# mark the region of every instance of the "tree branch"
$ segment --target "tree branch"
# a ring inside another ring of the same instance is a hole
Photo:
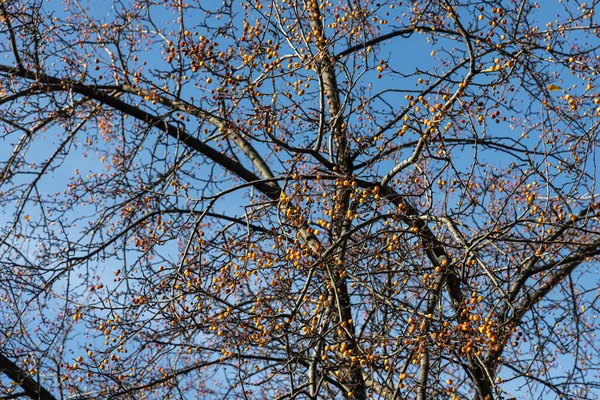
[[[26,395],[33,399],[44,400],[58,400],[51,393],[32,378],[30,374],[25,371],[3,354],[0,352],[0,372],[3,373],[11,379],[25,391]]]

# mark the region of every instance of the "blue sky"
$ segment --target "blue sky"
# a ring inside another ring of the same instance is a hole
[[[398,40],[382,44],[379,53],[379,58],[383,59],[398,72],[412,74],[401,82],[403,87],[407,81],[417,90],[422,87],[418,80],[422,75],[413,73],[416,68],[425,69],[434,68],[444,57],[449,42],[442,40],[434,44],[428,43],[425,35],[415,35],[409,40],[401,40],[402,47],[398,47]],[[63,189],[69,182],[72,175],[84,177],[100,170],[106,171],[108,160],[101,162],[102,150],[114,150],[115,142],[95,145],[100,153],[90,150],[83,134],[76,137],[60,167],[45,176],[36,186],[41,194],[52,194]],[[54,127],[43,133],[44,138],[37,138],[32,144],[27,157],[31,161],[43,159],[48,156],[48,149],[55,147],[64,136],[64,132],[58,127]],[[98,260],[98,264],[89,272],[93,275],[100,276],[107,289],[119,288],[113,280],[114,272],[121,267],[122,260],[113,263],[106,260]],[[88,221],[92,220],[97,216],[93,207],[73,205],[69,217],[80,217],[79,225],[61,228],[75,238]],[[238,192],[234,192],[214,205],[214,212],[226,212],[231,215],[243,215],[244,211],[242,207],[246,201]],[[507,124],[494,125],[490,120],[486,128],[487,134],[492,136],[502,132],[502,135],[519,141],[523,144],[537,143],[538,139],[533,134],[530,140],[520,139],[521,133],[517,127],[512,132]],[[371,90],[375,92],[392,85],[400,80],[399,74],[394,77],[386,75],[381,79],[377,79],[374,73],[366,73],[361,79],[365,86],[372,84]],[[111,1],[102,1],[88,3],[88,12],[94,17],[102,17],[109,21],[113,20],[114,12]],[[481,160],[498,167],[500,171],[507,166],[502,154],[491,152],[477,154]],[[467,173],[472,161],[474,149],[465,148],[455,165],[459,169]],[[70,275],[70,280],[64,279],[56,283],[57,287],[69,285],[75,286],[74,293],[88,289],[77,285],[85,281],[78,272]],[[172,241],[161,247],[164,259],[176,261],[178,257],[177,241]],[[32,227],[39,215],[39,211],[34,205],[24,207],[19,223],[27,225],[29,221],[23,222],[23,218],[30,218]],[[556,69],[557,77],[556,83],[565,89],[577,82],[566,71]],[[40,262],[36,255],[40,243],[33,238],[25,246],[29,253],[27,257],[30,263],[35,264]],[[554,6],[549,1],[541,3],[542,7],[539,11],[540,20],[553,20]],[[505,387],[507,391],[516,396],[526,392],[520,389],[521,380],[517,379]],[[141,51],[140,62],[153,60],[159,58],[158,50]],[[539,101],[520,95],[524,110],[533,103],[532,108],[537,108]],[[391,94],[387,98],[391,103],[403,104],[407,103],[403,95]],[[383,175],[393,166],[388,160],[378,165],[378,174]],[[87,333],[75,331],[71,339],[80,344],[86,339],[80,339]],[[7,205],[5,209],[10,211],[3,217],[3,223],[10,223],[11,219],[7,218],[17,206]],[[2,146],[0,153],[1,157],[6,159],[13,146]],[[183,152],[180,148],[172,152],[165,151],[165,157],[172,159]],[[159,24],[171,19],[170,15],[158,14],[156,23]],[[56,6],[55,13],[60,16],[62,5],[56,3],[48,3],[48,7]],[[208,177],[211,172],[198,167],[199,177]],[[590,188],[594,193],[597,188],[577,187],[584,194],[590,195]],[[479,79],[484,82],[488,79],[494,79],[495,75],[491,73]],[[571,89],[571,93],[581,93],[581,84],[575,88]],[[14,144],[16,138],[10,137],[3,142]],[[33,326],[40,315],[28,322],[29,326]],[[403,158],[410,154],[410,149],[397,157]],[[589,173],[596,173],[594,165],[590,165]],[[192,121],[188,126],[193,131],[196,127]],[[148,156],[147,152],[139,157],[144,161]],[[534,160],[537,164],[542,165],[544,160]],[[190,193],[199,197],[192,187]],[[19,178],[15,178],[12,184],[17,184]],[[590,282],[598,277],[589,276]],[[97,57],[108,57],[105,53]],[[210,84],[203,85],[210,90]],[[54,310],[58,315],[62,310]],[[467,72],[463,70],[456,75]],[[374,123],[381,125],[380,120]],[[568,356],[563,356],[566,362]],[[199,83],[204,79],[198,78]]]

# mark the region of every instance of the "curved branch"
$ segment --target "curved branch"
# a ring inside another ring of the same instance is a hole
[[[272,200],[278,200],[281,191],[277,184],[264,182],[256,175],[238,162],[233,160],[207,144],[187,133],[185,129],[176,126],[165,121],[163,117],[157,116],[125,102],[115,96],[96,87],[53,77],[43,74],[37,74],[27,71],[20,71],[6,65],[0,65],[0,71],[28,79],[35,80],[53,90],[64,90],[68,88],[75,92],[104,104],[157,128],[207,157],[229,171],[239,176],[247,182],[252,182],[253,186]]]
[[[396,30],[369,40],[361,44],[355,45],[339,53],[334,56],[336,60],[340,59],[355,52],[377,44],[389,39],[391,39],[400,36],[406,37],[418,32],[437,32],[460,36],[459,32],[447,29],[432,27],[434,26],[414,26]]]

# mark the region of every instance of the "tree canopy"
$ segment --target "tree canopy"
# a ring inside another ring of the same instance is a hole
[[[0,2],[0,201],[4,211],[0,228],[0,397],[47,399],[237,398],[242,399],[418,399],[597,398],[600,393],[598,333],[600,235],[597,166],[600,114],[600,38],[595,14],[599,1],[547,0],[430,0],[426,1],[314,0],[173,0],[65,1],[13,0]]]

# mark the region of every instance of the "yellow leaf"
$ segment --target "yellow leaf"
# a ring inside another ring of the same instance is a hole
[[[557,85],[553,84],[549,84],[546,88],[548,90],[552,91],[556,91],[561,90],[561,87]]]

